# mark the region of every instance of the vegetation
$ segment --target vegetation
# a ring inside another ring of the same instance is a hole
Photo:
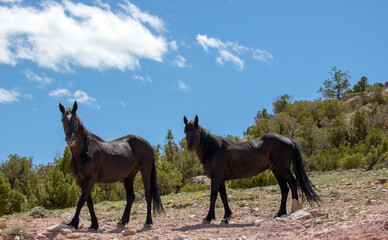
[[[294,139],[298,143],[304,158],[306,170],[311,171],[326,171],[357,168],[368,170],[388,167],[388,96],[383,94],[384,85],[380,83],[369,85],[365,76],[358,83],[350,89],[348,72],[343,72],[334,67],[330,73],[331,77],[324,81],[324,87],[319,89],[325,99],[310,101],[292,101],[292,97],[287,94],[282,95],[274,101],[272,114],[266,109],[259,110],[254,119],[254,124],[247,128],[242,139],[230,135],[226,137],[236,142],[259,137],[268,132],[275,132]],[[75,206],[80,194],[80,190],[75,180],[71,175],[69,167],[71,156],[70,150],[66,147],[62,156],[57,156],[51,164],[34,166],[31,157],[23,157],[16,154],[10,156],[0,166],[0,215],[9,214],[16,212],[31,211],[32,216],[43,217],[47,214],[46,209],[54,209],[71,207]],[[168,129],[164,144],[154,146],[160,191],[164,195],[172,193],[199,191],[208,188],[204,183],[198,184],[191,182],[192,177],[203,175],[203,169],[196,155],[188,153],[186,140],[175,141],[172,131]],[[107,185],[96,185],[93,190],[92,197],[95,202],[125,200],[125,191],[121,182]],[[248,179],[229,181],[228,188],[248,188],[276,184],[276,180],[269,170],[257,176]],[[364,93],[370,96],[370,102],[366,104],[359,104],[354,108],[350,108],[348,103],[342,99],[348,93]],[[135,181],[135,187],[137,199],[144,197],[141,175],[139,173]],[[14,232],[21,231],[17,228]]]

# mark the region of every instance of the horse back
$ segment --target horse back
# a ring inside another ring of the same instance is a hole
[[[213,155],[213,159],[210,161],[204,162],[204,167],[206,175],[210,175],[214,174],[223,176],[223,180],[229,180],[246,178],[254,176],[261,172],[270,167],[270,160],[266,157],[266,153],[263,148],[263,141],[259,139],[255,139],[247,141],[235,143],[231,143],[226,147]]]

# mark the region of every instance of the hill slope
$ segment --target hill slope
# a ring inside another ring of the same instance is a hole
[[[83,239],[124,239],[122,231],[130,230],[133,235],[125,238],[133,239],[282,239],[388,239],[388,185],[387,181],[388,168],[372,171],[352,170],[320,173],[310,172],[311,181],[318,187],[318,191],[324,201],[320,206],[309,206],[305,202],[303,211],[308,213],[306,217],[301,219],[293,219],[293,215],[285,218],[273,218],[280,204],[280,191],[278,187],[274,186],[244,190],[234,190],[228,189],[228,195],[234,216],[229,225],[220,225],[223,209],[220,199],[217,200],[216,216],[217,220],[209,225],[200,224],[207,211],[209,202],[209,191],[190,193],[172,194],[162,197],[166,213],[154,217],[154,226],[150,231],[142,228],[145,221],[145,202],[141,200],[134,203],[130,223],[125,229],[117,229],[116,224],[122,213],[125,202],[101,202],[95,206],[101,229],[97,232],[88,232],[87,228],[90,224],[90,220],[86,205],[83,209],[81,216],[81,229],[71,233],[47,233],[47,228],[51,226],[65,223],[70,220],[75,210],[74,208],[51,211],[47,218],[35,219],[27,213],[4,216],[5,221],[1,223],[2,231],[0,238],[11,239],[16,237],[10,233],[21,233],[21,239],[66,239],[70,238]]]

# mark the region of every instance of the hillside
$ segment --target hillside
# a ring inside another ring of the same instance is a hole
[[[352,170],[320,173],[315,171],[309,174],[323,200],[320,206],[309,206],[305,202],[303,210],[308,215],[298,219],[296,215],[274,219],[273,216],[278,209],[280,202],[280,191],[278,186],[273,186],[240,190],[227,190],[234,216],[229,225],[220,225],[220,220],[223,213],[221,201],[217,199],[216,215],[217,219],[210,225],[200,224],[208,208],[209,191],[174,194],[167,195],[162,197],[166,212],[155,217],[152,230],[142,228],[145,221],[145,200],[135,202],[133,207],[129,227],[119,230],[115,226],[122,213],[125,204],[123,201],[113,202],[104,201],[95,205],[97,216],[100,222],[100,230],[96,232],[87,232],[90,221],[89,215],[85,205],[81,215],[81,228],[75,232],[51,233],[46,230],[50,227],[65,223],[70,220],[75,210],[74,208],[50,211],[46,218],[32,218],[31,212],[4,216],[0,223],[2,233],[0,238],[11,239],[127,239],[273,239],[388,239],[388,181],[388,168],[372,171]],[[125,238],[124,234],[133,234]]]

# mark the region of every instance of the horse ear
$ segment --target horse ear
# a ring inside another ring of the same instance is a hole
[[[62,114],[64,114],[65,110],[65,109],[61,103],[59,103],[59,108]]]
[[[198,116],[196,114],[194,122],[196,126],[197,124],[198,126],[198,120],[199,122]]]
[[[78,106],[77,102],[75,100],[74,102],[72,112],[72,113],[76,113]]]
[[[187,125],[188,121],[186,117],[187,116],[184,116],[184,120],[183,118],[185,125]]]

